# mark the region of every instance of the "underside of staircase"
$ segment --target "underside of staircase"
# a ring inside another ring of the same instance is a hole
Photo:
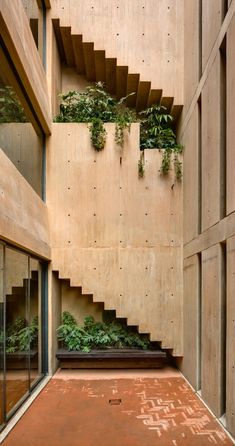
[[[182,110],[182,105],[178,104],[174,104],[174,97],[164,96],[162,89],[152,89],[150,81],[142,80],[139,73],[129,73],[129,66],[122,66],[118,65],[117,57],[106,57],[105,50],[96,50],[94,42],[84,42],[82,34],[72,34],[70,26],[60,26],[60,19],[53,19],[53,25],[61,61],[63,63],[69,67],[76,69],[77,73],[86,77],[88,81],[95,82],[102,81],[105,85],[107,90],[110,94],[114,95],[119,99],[133,93],[134,94],[128,97],[126,102],[128,106],[140,111],[155,104],[159,104],[165,107],[176,122]]]

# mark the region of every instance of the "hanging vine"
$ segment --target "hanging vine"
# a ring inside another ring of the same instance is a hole
[[[122,98],[118,101],[107,93],[102,82],[99,82],[91,86],[88,86],[84,92],[71,91],[61,95],[60,113],[55,117],[55,122],[83,122],[88,123],[93,147],[98,151],[103,150],[106,142],[106,131],[103,123],[111,122],[115,123],[115,143],[121,147],[124,147],[124,140],[125,130],[130,130],[131,123],[136,122],[140,122],[140,147],[141,151],[145,149],[160,149],[162,154],[161,173],[165,176],[173,166],[177,180],[180,180],[182,176],[182,163],[179,157],[183,149],[182,145],[177,143],[176,136],[172,127],[172,123],[173,119],[171,115],[166,113],[166,108],[159,105],[155,105],[137,114],[126,106],[125,101],[130,95]],[[140,178],[144,176],[144,158],[141,154],[138,164],[138,173]]]
[[[179,157],[183,150],[183,146],[177,143],[176,136],[172,128],[171,127],[173,119],[171,115],[166,113],[166,108],[159,105],[155,105],[141,112],[140,115],[142,117],[140,127],[140,146],[141,150],[155,148],[160,149],[162,154],[161,173],[165,176],[171,168],[173,162],[176,177],[179,181],[182,176],[182,164]]]
[[[89,123],[89,128],[91,135],[91,141],[94,148],[98,151],[102,150],[104,148],[106,140],[106,131],[104,127],[104,123],[112,122],[116,124],[115,133],[115,140],[118,145],[123,147],[124,141],[124,133],[125,129],[130,129],[130,125],[132,122],[136,122],[136,114],[125,105],[125,101],[129,95],[126,97],[122,98],[118,101],[109,95],[105,90],[103,82],[99,82],[94,85],[88,86],[84,92],[71,91],[66,94],[61,94],[60,114],[55,118],[55,122],[80,122]]]

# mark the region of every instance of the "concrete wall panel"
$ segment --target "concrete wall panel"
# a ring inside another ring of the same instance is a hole
[[[42,201],[4,153],[0,149],[0,164],[1,168],[0,183],[0,188],[1,192],[0,197],[1,202],[0,207],[0,237],[14,244],[29,250],[37,255],[50,259],[50,251],[49,230],[48,213],[46,205]]]
[[[216,223],[220,220],[221,192],[220,187],[220,143],[221,139],[220,118],[220,56],[218,55],[214,63],[205,85],[202,91],[202,230],[205,230]]]
[[[224,299],[223,288],[224,272],[222,269],[222,251],[220,245],[216,245],[202,252],[202,358],[201,381],[201,390],[203,398],[217,417],[221,416],[224,412],[223,389],[224,378],[223,374],[224,370],[224,354],[223,327],[225,314],[224,313]]]
[[[216,38],[219,33],[221,25],[223,18],[223,0],[202,0],[202,68],[204,69],[209,57],[211,51],[215,42]]]
[[[227,118],[228,116],[227,123],[227,215],[235,210],[235,205],[234,182],[234,174],[235,152],[234,148],[235,134],[235,128],[233,120],[234,115],[235,111],[234,99],[235,95],[235,69],[234,52],[235,30],[235,16],[233,18],[227,33]]]
[[[183,205],[184,238],[184,243],[188,243],[193,239],[197,237],[199,229],[199,205],[200,207],[199,198],[199,160],[198,162],[199,150],[198,125],[198,108],[196,107],[190,120],[184,135],[182,142],[185,149],[184,152],[184,171],[183,180],[186,187],[184,188]]]
[[[235,237],[231,237],[231,238],[227,240],[227,320],[226,363],[226,419],[227,427],[233,436],[235,436],[235,394],[233,390],[235,387],[235,336],[234,337],[235,329],[235,298],[234,300],[235,292]]]
[[[200,330],[200,317],[201,319],[200,310],[201,312],[200,303],[200,270],[199,259],[197,255],[196,255],[184,260],[184,296],[183,313],[184,315],[183,320],[184,334],[183,338],[184,352],[182,371],[185,376],[191,384],[196,390],[200,390],[200,339],[201,335]]]
[[[69,278],[72,286],[82,286],[82,293],[93,294],[93,301],[104,302],[107,309],[116,309],[118,317],[127,317],[130,325],[138,325],[141,332],[150,332],[153,340],[161,341],[166,348],[174,348],[175,355],[180,355],[182,351],[182,207],[181,184],[175,181],[173,173],[165,178],[160,176],[159,171],[162,155],[156,150],[145,150],[145,178],[138,179],[139,141],[139,128],[137,124],[132,125],[130,133],[126,132],[124,149],[120,149],[114,142],[115,126],[107,123],[107,142],[103,151],[97,153],[91,145],[89,132],[86,124],[53,124],[53,135],[50,142],[48,161],[48,204],[50,219],[53,229],[51,240],[53,252],[53,269],[58,270],[60,278]]]

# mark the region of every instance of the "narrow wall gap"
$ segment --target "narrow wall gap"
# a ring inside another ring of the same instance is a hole
[[[221,365],[220,363],[221,369],[221,415],[226,414],[226,350],[227,346],[226,339],[226,333],[227,319],[226,315],[227,307],[227,255],[226,242],[221,243],[221,300]]]
[[[30,26],[33,37],[37,48],[38,50],[38,48],[39,36],[38,38],[39,30],[38,19],[32,18],[30,18]]]
[[[198,326],[198,337],[197,356],[198,354],[197,361],[198,366],[197,375],[197,389],[200,390],[201,388],[201,354],[202,346],[201,348],[202,340],[202,258],[201,253],[200,251],[197,255],[198,259],[198,322],[197,320]]]
[[[198,234],[201,234],[202,230],[202,120],[201,99],[201,95],[198,100],[198,130]]]
[[[221,15],[222,19],[222,23],[227,13],[228,9],[228,0],[221,0],[222,2],[222,6],[221,4],[222,9],[222,13]]]
[[[226,215],[226,142],[227,138],[226,131],[226,124],[227,118],[226,114],[227,102],[226,98],[227,92],[227,83],[226,76],[227,78],[226,67],[227,63],[226,52],[226,35],[220,47],[220,125],[221,129],[220,134],[220,219],[224,218]]]
[[[198,24],[198,62],[198,80],[200,81],[202,74],[202,0],[199,0],[198,2],[198,6],[199,10],[198,13],[199,17]]]

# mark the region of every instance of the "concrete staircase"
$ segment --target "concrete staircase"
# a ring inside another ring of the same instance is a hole
[[[167,350],[174,356],[174,351],[171,346],[164,343],[164,341],[160,340],[157,333],[152,331],[150,334],[145,323],[141,319],[142,315],[140,313],[139,318],[133,317],[133,315],[125,309],[125,313],[123,313],[117,303],[116,299],[112,300],[111,298],[108,302],[101,298],[103,297],[97,295],[85,285],[81,284],[79,280],[72,278],[68,278],[66,273],[64,273],[60,266],[60,269],[54,268],[53,267],[53,271],[57,273],[59,279],[68,281],[71,287],[80,289],[82,295],[86,295],[91,296],[94,303],[102,303],[104,307],[104,310],[108,310],[115,311],[116,318],[121,319],[125,319],[128,326],[132,326],[136,327],[139,333],[149,335],[150,341],[153,342],[157,342],[162,349]]]
[[[117,96],[118,99],[131,93],[135,93],[127,99],[127,106],[135,108],[138,112],[156,103],[160,104],[166,108],[168,113],[172,114],[174,120],[177,120],[182,110],[182,105],[173,103],[175,98],[164,96],[162,89],[152,89],[150,81],[141,80],[140,74],[136,73],[129,73],[128,66],[122,66],[118,65],[117,58],[106,57],[105,50],[96,50],[94,42],[84,42],[81,34],[72,35],[70,26],[60,26],[60,19],[53,19],[53,25],[61,61],[69,67],[76,69],[77,73],[86,76],[87,80],[95,82],[100,81],[105,83],[107,91],[111,94]]]

